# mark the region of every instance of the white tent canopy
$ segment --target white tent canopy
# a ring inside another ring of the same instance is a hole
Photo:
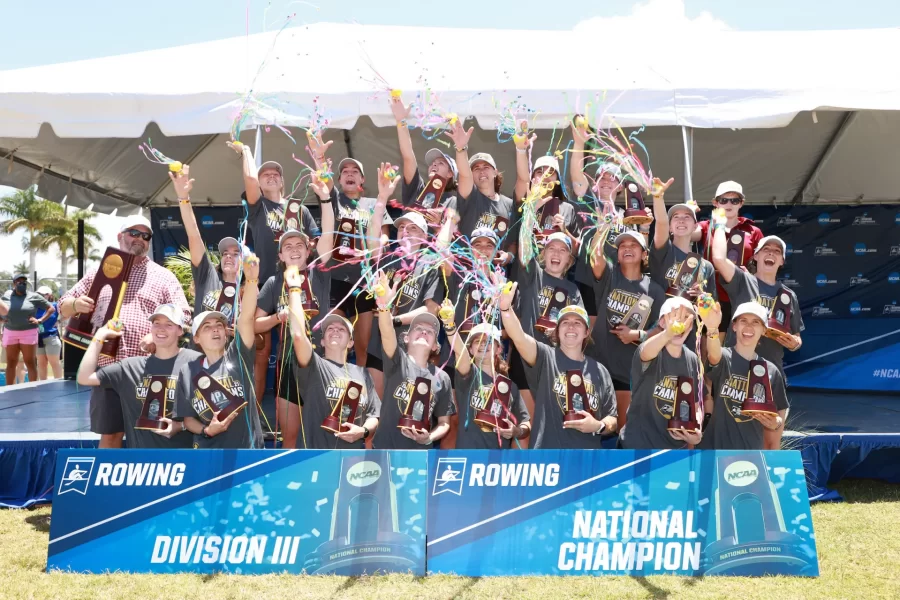
[[[320,24],[251,36],[149,52],[0,73],[0,159],[7,158],[7,169],[0,168],[0,184],[23,188],[37,182],[41,196],[103,211],[126,205],[159,205],[175,199],[164,168],[147,161],[136,147],[148,138],[166,155],[190,164],[197,180],[194,197],[216,204],[236,204],[242,187],[237,157],[224,145],[245,89],[252,83],[255,97],[264,99],[281,125],[306,127],[316,98],[331,121],[332,159],[353,155],[373,170],[377,161],[400,159],[385,92],[373,85],[373,66],[390,86],[404,90],[407,102],[427,84],[440,95],[443,109],[474,117],[477,126],[471,149],[492,152],[510,184],[515,172],[512,144],[498,144],[494,130],[499,115],[496,105],[517,98],[536,112],[529,118],[539,130],[538,154],[545,152],[553,135],[557,141],[572,113],[591,101],[594,112],[623,127],[648,126],[639,136],[648,149],[653,173],[684,180],[685,146],[682,127],[688,127],[693,194],[699,200],[710,198],[719,180],[734,179],[743,183],[750,202],[895,202],[900,196],[897,136],[900,123],[900,72],[871,57],[892,57],[900,45],[900,30],[817,32],[731,32],[702,39],[680,40],[656,37],[620,51],[579,49],[571,32],[449,29]],[[263,138],[264,158],[285,164],[289,182],[299,169],[291,154],[307,160],[302,129],[292,129],[297,145],[274,127]],[[413,132],[418,157],[435,144]],[[517,52],[524,39],[531,47],[558,50]],[[254,143],[255,131],[243,132],[242,142]],[[684,187],[678,186],[671,200],[680,199]]]

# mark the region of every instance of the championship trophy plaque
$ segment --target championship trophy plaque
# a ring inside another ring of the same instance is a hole
[[[585,419],[583,415],[578,414],[578,412],[584,410],[588,400],[586,390],[583,379],[583,372],[579,370],[570,370],[566,372],[566,402],[564,418],[564,422],[569,422]]]
[[[391,479],[390,452],[368,452],[345,456],[342,460],[338,487],[334,494],[330,539],[305,557],[304,570],[310,574],[358,575],[380,572],[406,572],[415,568],[419,552],[414,539],[400,532],[397,511],[397,490]]]
[[[469,284],[465,286],[464,314],[465,316],[463,322],[459,324],[458,329],[460,335],[466,336],[476,324],[475,317],[480,310],[482,298],[482,292],[474,285]]]
[[[333,259],[341,262],[355,258],[357,246],[356,234],[357,236],[356,220],[344,217],[339,220],[334,244],[335,250],[332,254]]]
[[[318,302],[312,291],[310,279],[308,278],[308,269],[307,272],[301,273],[299,276],[301,282],[300,287],[302,306],[308,320],[318,315],[320,311]]]
[[[560,231],[560,228],[553,226],[553,218],[560,213],[560,199],[554,196],[544,204],[541,210],[540,222],[540,226],[536,236],[539,240],[545,238],[553,233]]]
[[[165,423],[161,420],[171,413],[170,403],[175,401],[175,388],[168,389],[169,376],[163,375],[154,375],[149,378],[149,384],[147,394],[142,407],[141,413],[135,424],[135,429],[148,430],[165,429]]]
[[[535,323],[535,328],[545,334],[547,334],[557,326],[559,312],[566,306],[568,300],[568,296],[565,290],[561,288],[554,288],[551,296],[544,310]]]
[[[717,454],[717,488],[715,494],[715,529],[707,536],[714,540],[705,549],[702,564],[704,575],[764,575],[765,565],[771,565],[780,575],[805,575],[817,567],[814,557],[803,547],[804,541],[798,536],[787,531],[777,489],[770,479],[763,451],[723,453]]]
[[[302,231],[302,215],[301,217],[302,205],[298,200],[289,199],[284,210],[283,232],[293,230]]]
[[[501,428],[500,422],[506,419],[506,415],[509,415],[511,403],[511,380],[506,377],[501,375],[497,375],[488,400],[484,408],[476,412],[474,420],[477,424],[493,428]]]
[[[127,288],[127,281],[134,259],[134,255],[108,246],[87,295],[97,301],[104,287],[108,285],[112,291],[104,318],[103,323],[118,319]],[[70,319],[63,335],[64,342],[86,350],[93,338],[94,328],[92,322],[93,312],[82,314],[77,314]],[[101,354],[108,357],[115,358],[121,338],[109,338],[101,345]]]
[[[226,318],[229,324],[231,323],[233,318],[233,313],[234,301],[237,291],[237,287],[235,283],[223,282],[223,286],[220,292],[216,305],[215,310],[222,313]]]
[[[688,297],[691,289],[698,281],[700,275],[701,261],[701,255],[692,252],[687,255],[681,265],[666,292],[668,296],[673,296]]]
[[[397,426],[400,428],[411,428],[417,430],[425,430],[430,431],[431,386],[431,382],[428,378],[422,377],[417,377],[414,383],[410,398],[400,418]]]
[[[440,207],[440,202],[448,184],[448,180],[435,174],[430,177],[423,190],[415,202],[410,208],[416,211],[421,211]]]
[[[622,222],[626,225],[642,225],[651,223],[654,219],[647,214],[643,196],[639,185],[634,182],[628,182],[625,184],[626,198],[626,206]]]
[[[748,390],[741,407],[741,414],[751,415],[755,413],[777,416],[778,410],[774,402],[767,367],[765,360],[755,360],[750,362],[750,369],[748,377]]]
[[[213,377],[204,371],[201,370],[192,380],[194,388],[204,401],[213,413],[219,413],[219,420],[222,421],[236,411],[247,405],[247,401],[243,397],[239,397],[232,393]]]
[[[696,418],[696,400],[697,396],[693,378],[685,376],[679,376],[676,383],[675,398],[672,417],[668,421],[667,427],[671,431],[677,431],[682,429],[695,432],[700,430],[700,426]]]
[[[640,297],[622,319],[620,323],[630,329],[642,330],[646,327],[654,300],[649,295],[641,295]]]
[[[781,287],[775,298],[773,306],[767,324],[766,337],[772,338],[777,340],[784,335],[791,335],[792,300],[791,296],[785,288]]]
[[[729,260],[738,267],[743,266],[744,246],[744,232],[739,230],[733,230],[729,233],[727,233],[727,248],[726,255]]]
[[[499,239],[503,239],[505,235],[507,235],[509,228],[509,219],[499,216],[495,216],[495,220],[493,228]]]
[[[331,414],[325,417],[320,427],[328,431],[335,433],[343,432],[342,426],[346,423],[353,423],[356,419],[363,386],[354,380],[350,380],[339,401],[332,410]]]

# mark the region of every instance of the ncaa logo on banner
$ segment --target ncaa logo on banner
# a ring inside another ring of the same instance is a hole
[[[801,287],[800,282],[795,279],[793,279],[790,273],[786,273],[782,279],[781,277],[781,283],[786,286],[793,288]]]
[[[786,244],[786,255],[789,256],[803,254],[803,250],[801,249],[794,249],[792,245],[790,244]]]
[[[432,495],[435,496],[447,492],[461,496],[465,473],[467,460],[466,458],[438,458]]]
[[[867,312],[869,312],[872,310],[868,307],[864,307],[858,302],[852,302],[849,307],[849,311],[851,315],[856,315]]]
[[[164,256],[167,257],[173,256],[177,254],[177,249],[172,246],[168,246],[164,248]]]
[[[863,273],[858,273],[857,276],[851,276],[850,280],[849,285],[853,286],[858,285],[866,285],[870,283],[870,280],[861,274]]]
[[[759,476],[759,471],[754,463],[747,461],[736,461],[727,466],[724,472],[725,481],[729,484],[736,487],[745,487],[755,482]]]
[[[860,243],[855,244],[854,251],[855,255],[859,256],[860,255],[864,255],[870,253],[878,253],[876,248],[869,249],[864,243],[860,242]]]
[[[893,301],[891,304],[885,305],[883,311],[882,315],[887,315],[900,314],[900,306],[897,306],[896,301]]]
[[[208,216],[203,216],[201,219],[201,223],[203,227],[207,228],[211,228],[214,224],[214,220],[212,216],[206,215]]]
[[[69,457],[66,462],[60,481],[60,485],[57,494],[60,495],[70,492],[76,492],[85,496],[94,467],[95,457]]]
[[[889,274],[887,279],[889,284],[895,284],[900,283],[900,273],[896,272],[893,272]]]
[[[832,279],[828,279],[827,275],[823,274],[818,274],[816,277],[816,285],[819,287],[824,287],[830,284],[836,284],[837,280]]]
[[[900,213],[897,213],[895,216],[895,225],[900,225]]]
[[[829,213],[820,213],[817,219],[818,224],[822,226],[826,226],[832,224],[840,224],[840,218],[832,218]]]

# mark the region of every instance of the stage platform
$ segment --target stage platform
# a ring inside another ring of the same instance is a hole
[[[810,498],[814,500],[836,500],[841,498],[826,486],[846,477],[879,479],[900,484],[900,396],[868,393],[840,393],[793,389],[788,392],[792,405],[783,447],[799,449],[803,456]],[[56,450],[60,448],[96,447],[100,437],[90,432],[88,405],[90,390],[71,381],[47,381],[0,388],[0,506],[24,506],[52,500]],[[268,423],[275,425],[274,398],[269,394],[264,399],[262,405]]]

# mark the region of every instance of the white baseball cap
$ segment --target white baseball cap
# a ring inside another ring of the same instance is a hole
[[[670,297],[661,305],[659,313],[659,318],[681,307],[688,308],[693,314],[695,311],[694,305],[686,299],[682,297]]]
[[[727,193],[738,193],[743,199],[744,195],[742,185],[736,182],[732,181],[727,181],[719,184],[714,197],[717,198]]]
[[[615,245],[618,246],[624,239],[629,237],[635,239],[641,246],[645,250],[647,250],[647,243],[644,237],[641,233],[632,230],[628,230],[618,235],[615,239]]]
[[[755,316],[761,320],[764,324],[767,323],[768,317],[768,310],[762,305],[755,301],[750,301],[748,302],[744,302],[734,309],[734,313],[732,316],[732,322],[742,315],[747,314]]]
[[[779,245],[781,249],[783,258],[786,254],[786,245],[784,241],[778,236],[771,235],[763,238],[759,241],[754,251],[754,254],[759,253],[767,244],[771,242]]]
[[[220,319],[227,327],[228,319],[222,312],[216,311],[204,311],[195,317],[192,324],[192,336],[196,336],[200,328],[205,321],[211,318]]]
[[[120,232],[123,232],[128,229],[138,226],[145,226],[152,234],[153,230],[149,220],[141,215],[131,215],[123,218],[123,221],[120,228]]]
[[[539,168],[543,167],[547,167],[552,168],[559,176],[561,173],[560,166],[558,160],[554,156],[550,155],[542,156],[536,160],[534,166],[533,171]]]
[[[546,237],[544,242],[544,246],[547,247],[551,242],[555,241],[559,241],[565,244],[567,248],[571,251],[572,249],[572,245],[571,238],[563,232],[559,232],[557,231]]]
[[[338,167],[338,174],[340,174],[343,170],[346,165],[351,163],[357,166],[362,176],[365,177],[364,169],[363,164],[359,161],[355,159],[347,157],[341,160]]]
[[[178,326],[183,328],[185,323],[184,315],[183,311],[172,304],[160,304],[153,313],[149,316],[148,320],[152,322],[156,316],[161,316],[165,317]]]
[[[47,286],[40,286],[36,291],[36,293],[43,295],[50,294],[52,294],[52,289]]]
[[[500,343],[501,339],[501,332],[497,327],[489,323],[480,323],[472,327],[466,339],[466,344],[470,343],[474,338],[474,336],[481,335],[487,335],[491,341],[495,343]]]
[[[480,152],[472,156],[469,160],[469,167],[480,161],[488,164],[496,170],[497,168],[496,164],[492,156],[488,153]]]
[[[420,212],[410,211],[405,213],[394,221],[394,225],[399,228],[401,221],[406,221],[420,228],[423,232],[428,233],[428,226],[424,217]]]

